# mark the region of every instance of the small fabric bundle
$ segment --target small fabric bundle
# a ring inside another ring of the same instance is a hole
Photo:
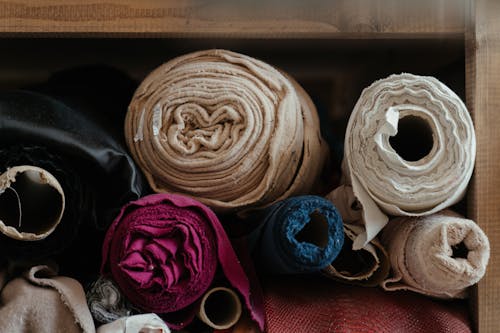
[[[86,294],[88,306],[95,321],[105,324],[116,321],[122,317],[126,317],[132,315],[132,309],[130,305],[123,296],[117,286],[110,280],[100,277],[90,286],[90,287]]]
[[[161,314],[163,319],[173,328],[180,328],[188,325],[195,315],[197,310],[195,304],[208,289],[212,283],[219,264],[222,272],[227,280],[242,297],[246,306],[260,327],[264,327],[264,318],[259,310],[252,308],[249,281],[242,268],[221,225],[214,213],[204,205],[188,197],[166,194],[157,194],[144,197],[123,207],[120,213],[107,232],[103,246],[103,261],[101,269],[103,274],[113,279],[132,305],[143,311]]]
[[[390,258],[392,269],[392,275],[382,283],[382,287],[387,290],[396,290],[405,289],[440,298],[462,298],[467,296],[467,288],[478,282],[484,275],[489,258],[490,250],[488,239],[479,226],[472,221],[461,217],[457,214],[448,210],[429,216],[416,218],[412,217],[401,217],[393,219],[384,229],[380,238],[390,254]]]
[[[166,324],[155,314],[144,314],[140,315],[136,315],[127,317],[123,317],[111,323],[101,326],[97,329],[97,333],[170,333],[170,331]]]
[[[335,191],[352,191],[362,207],[362,219],[366,229],[355,241],[353,245],[355,249],[359,249],[376,236],[389,220],[386,214],[400,216],[423,216],[438,212],[458,202],[463,196],[473,171],[476,149],[475,133],[471,118],[464,104],[456,94],[435,78],[406,74],[392,76],[375,82],[363,91],[352,113],[346,130],[344,156],[344,175],[346,186],[340,188]],[[357,222],[343,218],[348,222]],[[341,203],[334,201],[337,206]]]
[[[305,91],[295,82],[268,64],[244,55],[224,50],[208,50],[188,54],[169,61],[152,72],[138,88],[130,104],[125,123],[125,136],[132,155],[147,177],[152,188],[157,192],[183,193],[195,198],[219,212],[266,206],[292,195],[310,193],[323,167],[328,151],[327,146],[320,134],[319,122],[315,107]]]
[[[8,275],[6,271],[0,273],[0,326],[0,332],[28,332],[51,333],[90,333],[95,332],[94,324],[85,300],[85,296],[82,286],[74,279],[58,276],[55,270],[51,266],[42,265],[31,268],[21,276],[15,277],[7,282]]]
[[[315,196],[298,196],[276,203],[267,209],[260,225],[249,237],[249,246],[254,249],[257,263],[266,274],[294,274],[318,272],[332,263],[339,253],[344,242],[342,219],[331,202],[323,198]]]
[[[297,333],[324,332],[369,332],[386,333],[399,332],[412,333],[431,332],[454,333],[459,332],[463,333],[472,332],[467,303],[458,301],[446,302],[430,299],[421,295],[407,292],[386,293],[379,289],[337,284],[315,276],[299,277],[286,276],[263,282],[265,307],[268,321],[268,333],[292,332]],[[237,325],[233,332],[259,332],[251,329],[246,323],[241,323],[242,329]]]

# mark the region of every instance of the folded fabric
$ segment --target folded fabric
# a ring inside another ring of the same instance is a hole
[[[261,328],[265,325],[262,309],[256,309],[252,307],[249,282],[218,219],[208,207],[188,197],[166,194],[154,194],[125,205],[107,232],[103,246],[103,261],[101,269],[104,276],[110,277],[119,286],[120,290],[134,306],[143,311],[158,313],[173,328],[181,328],[189,324],[196,312],[195,302],[207,291],[213,281],[218,265],[228,282],[242,297],[246,306]]]
[[[86,303],[83,289],[77,281],[70,278],[58,276],[55,270],[49,266],[43,265],[33,267],[22,275],[7,281],[7,275],[4,270],[0,288],[0,332],[7,332],[68,333],[79,332],[91,333],[96,331]]]
[[[342,220],[335,207],[332,203],[321,197],[308,195],[289,198],[277,203],[266,209],[260,225],[249,237],[249,246],[253,249],[257,266],[267,274],[293,274],[318,272],[332,263],[341,250],[344,240]]]
[[[95,321],[106,324],[116,321],[121,318],[130,316],[132,313],[132,307],[122,295],[117,286],[110,280],[101,277],[92,284],[86,294],[88,306]]]
[[[419,218],[411,217],[401,217],[391,220],[381,234],[381,240],[389,252],[393,275],[382,283],[384,290],[394,290],[405,289],[440,298],[462,298],[467,296],[467,288],[478,282],[484,275],[489,258],[490,250],[488,239],[479,226],[472,221],[461,217],[457,214],[448,210],[433,215]]]
[[[390,268],[390,263],[388,254],[377,238],[373,239],[361,249],[357,250],[352,250],[352,244],[355,239],[363,230],[361,226],[356,225],[344,224],[345,241],[341,251],[334,261],[322,271],[325,276],[337,281],[346,283],[373,287],[378,285],[387,278]]]
[[[111,323],[100,326],[97,330],[97,333],[170,333],[170,331],[166,324],[155,314],[144,314],[140,315],[137,315],[126,317],[121,318]]]
[[[125,123],[125,136],[132,154],[156,192],[182,193],[193,197],[217,211],[230,211],[266,206],[292,195],[305,194],[311,191],[321,171],[328,152],[327,146],[320,134],[319,122],[315,107],[306,93],[298,84],[268,64],[244,55],[224,50],[206,50],[185,55],[169,61],[152,72],[138,88],[130,104]]]
[[[12,237],[12,233],[0,236],[0,248],[3,255],[13,260],[38,260],[62,252],[74,241],[82,221],[87,220],[92,220],[92,215],[88,213],[92,208],[89,198],[90,194],[88,188],[84,185],[71,166],[57,155],[51,153],[45,148],[34,146],[13,145],[5,148],[0,148],[0,170],[9,179],[7,175],[20,170],[15,166],[22,165],[30,165],[40,168],[51,174],[60,186],[56,191],[63,191],[64,205],[56,193],[50,190],[45,190],[32,181],[34,177],[24,177],[30,174],[21,173],[19,178],[11,184],[15,191],[6,189],[0,197],[0,214],[11,213],[11,219],[32,220],[24,226],[35,227],[42,227],[40,218],[44,216],[47,223],[48,229],[37,236],[30,236],[34,231],[37,233],[44,228],[37,230],[32,229],[28,235],[24,231],[16,237]],[[19,196],[24,196],[20,191],[32,195],[31,206],[24,204]],[[50,202],[54,203],[51,207],[58,211],[62,209],[63,213],[60,217],[58,212],[49,210],[47,206]],[[45,194],[50,195],[46,198],[41,200]],[[39,187],[41,191],[32,191]],[[15,213],[19,209],[20,214]],[[28,242],[22,240],[34,240]]]
[[[399,332],[412,333],[431,332],[454,333],[459,332],[464,333],[472,331],[466,302],[442,302],[416,294],[407,292],[385,293],[381,290],[376,288],[365,288],[334,283],[314,276],[300,277],[287,276],[263,282],[265,306],[268,322],[268,333],[292,332],[297,333],[324,332],[369,332],[386,333]],[[254,328],[249,327],[247,322],[236,325],[234,332],[259,332]]]
[[[422,216],[435,213],[456,203],[463,197],[473,169],[476,150],[474,127],[470,116],[464,104],[456,94],[435,78],[406,74],[399,74],[377,81],[363,91],[351,115],[346,131],[344,157],[344,171],[345,183],[353,187],[341,187],[337,191],[351,190],[360,203],[365,230],[355,241],[353,245],[355,249],[359,249],[376,236],[389,220],[386,214],[400,216]],[[333,204],[340,205],[339,201]]]

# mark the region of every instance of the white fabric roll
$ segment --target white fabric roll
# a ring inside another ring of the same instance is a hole
[[[476,149],[475,135],[472,120],[464,104],[454,92],[435,78],[406,74],[399,74],[377,81],[363,91],[353,110],[346,130],[344,160],[344,173],[345,183],[352,186],[342,186],[327,197],[338,199],[334,203],[339,205],[339,197],[355,196],[362,207],[362,221],[366,230],[354,241],[353,248],[360,249],[378,234],[388,221],[388,215],[403,216],[422,216],[435,213],[458,202],[463,196],[473,171]],[[405,145],[394,147],[397,138],[398,130],[404,135],[410,133]]]
[[[127,317],[123,317],[111,323],[106,324],[101,326],[97,329],[97,333],[170,333],[170,331],[166,324],[161,319],[158,315],[151,313],[136,315]]]

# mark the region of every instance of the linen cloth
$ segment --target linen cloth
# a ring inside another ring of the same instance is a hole
[[[456,203],[463,197],[473,170],[476,151],[475,133],[471,118],[464,104],[454,92],[435,78],[408,74],[398,74],[375,82],[363,91],[350,117],[345,136],[344,163],[344,182],[346,186],[342,186],[334,191],[340,191],[342,195],[331,193],[330,197],[338,197],[332,202],[342,210],[340,197],[356,197],[362,209],[362,221],[366,230],[356,238],[353,245],[354,249],[359,249],[373,239],[388,222],[387,214],[399,216],[422,216],[435,213]],[[399,135],[406,137],[406,142],[396,144]],[[346,213],[343,220],[351,223],[360,221],[349,220]],[[403,123],[405,128],[402,132],[398,133]],[[350,206],[343,210],[351,210]]]
[[[170,331],[166,324],[155,314],[140,314],[142,315],[137,315],[119,318],[119,319],[115,321],[101,326],[97,328],[97,333],[170,333]]]
[[[321,136],[317,112],[310,98],[297,83],[266,63],[248,56],[224,50],[206,50],[188,54],[171,60],[156,69],[146,77],[137,90],[129,106],[125,124],[125,135],[128,146],[134,158],[145,174],[154,191],[185,194],[193,197],[219,212],[233,212],[238,210],[264,207],[290,196],[309,193],[314,187],[328,154],[328,148]]]

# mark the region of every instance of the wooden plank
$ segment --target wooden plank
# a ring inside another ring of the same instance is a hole
[[[467,32],[466,49],[466,81],[467,101],[475,123],[478,148],[475,175],[470,194],[470,215],[483,229],[489,237],[491,246],[491,257],[486,275],[482,281],[478,284],[473,305],[473,311],[477,332],[499,332],[500,328],[500,18],[500,2],[495,0],[476,0],[472,8],[472,19],[471,29]]]
[[[286,1],[270,0],[239,1],[221,0],[204,1],[198,0],[0,0],[0,35],[5,36],[112,36],[139,37],[143,36],[182,37],[251,37],[350,38],[410,38],[449,36],[460,37],[465,32],[464,15],[465,4],[470,0],[426,0],[412,1],[390,0],[311,0],[307,1],[291,0]]]

